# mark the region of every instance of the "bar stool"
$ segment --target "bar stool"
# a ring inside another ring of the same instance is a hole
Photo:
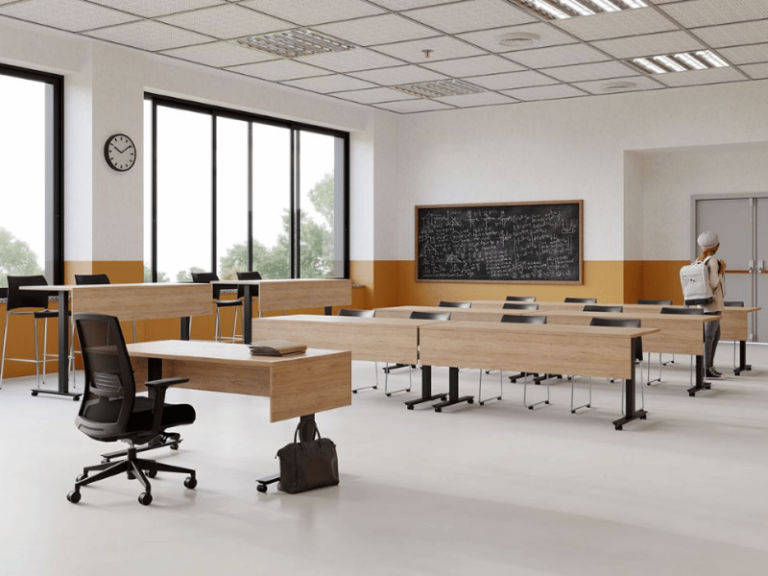
[[[220,284],[212,284],[212,294],[214,302],[216,306],[215,331],[215,337],[217,341],[228,340],[232,342],[236,341],[237,337],[235,333],[236,330],[238,311],[243,304],[243,301],[239,299],[229,300],[221,300],[220,297],[222,289],[228,289],[228,286]],[[220,308],[235,307],[235,312],[232,336],[225,337],[221,336],[220,327]],[[201,272],[192,272],[192,279],[194,283],[209,283],[220,280],[216,273]]]
[[[58,317],[58,310],[48,310],[49,295],[45,291],[21,291],[20,287],[31,286],[47,286],[48,284],[44,276],[40,275],[32,276],[8,276],[8,292],[7,309],[3,341],[2,360],[0,364],[0,386],[3,381],[5,361],[35,363],[35,372],[38,389],[41,383],[40,364],[43,363],[43,383],[48,358],[59,360],[57,354],[47,352],[47,319]],[[35,358],[6,358],[6,347],[10,325],[9,321],[11,316],[32,316],[34,329]],[[39,350],[38,339],[38,323],[40,319],[44,320],[44,337],[42,358]]]
[[[237,276],[238,280],[261,280],[262,278],[261,274],[257,271],[237,271]],[[237,299],[244,302],[245,292],[245,285],[239,284],[237,288]],[[259,287],[257,285],[251,287],[251,300],[259,297]],[[243,312],[242,319],[242,330],[241,335],[244,330],[245,315]],[[242,336],[233,335],[237,340],[241,341],[243,340]]]

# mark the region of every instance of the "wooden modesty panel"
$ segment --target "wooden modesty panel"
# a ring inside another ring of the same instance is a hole
[[[271,339],[275,338],[289,340],[315,348],[351,351],[353,360],[362,360],[414,364],[418,363],[418,330],[420,323],[415,321],[375,318],[299,315],[257,319],[252,321],[252,341]]]
[[[481,321],[500,322],[504,313],[497,310],[465,308],[421,306],[399,306],[397,307],[380,308],[376,310],[376,314],[377,318],[408,318],[411,312],[417,311],[424,312],[451,313],[451,320],[460,321]]]
[[[187,316],[206,316],[212,314],[212,290],[209,284],[148,284],[119,284],[84,286],[73,287],[71,294],[71,307],[74,312],[107,314],[119,317],[121,321],[172,318]]]
[[[329,306],[349,306],[351,302],[351,279],[292,279],[290,280],[270,280],[254,281],[253,283],[259,285],[259,310],[263,312],[273,310],[283,310]]]

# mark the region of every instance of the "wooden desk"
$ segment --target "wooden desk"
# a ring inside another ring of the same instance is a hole
[[[213,283],[233,285],[244,285],[244,304],[243,308],[244,320],[244,342],[249,344],[252,340],[252,321],[253,317],[252,300],[258,292],[258,302],[257,317],[262,317],[265,312],[273,310],[281,310],[324,307],[326,315],[330,315],[332,306],[347,306],[351,304],[351,279],[301,279],[263,280],[225,280]],[[257,292],[253,292],[253,286],[257,287]]]
[[[190,378],[189,382],[178,386],[200,390],[264,396],[270,398],[270,421],[275,422],[296,417],[309,416],[318,412],[351,405],[351,353],[344,351],[308,349],[306,353],[281,357],[251,356],[248,345],[206,341],[174,341],[139,342],[127,345],[136,376],[136,383],[159,378],[176,377]]]
[[[625,398],[625,416],[613,422],[616,429],[621,430],[624,424],[638,418],[646,419],[647,411],[635,409],[635,372],[634,353],[635,339],[648,337],[656,333],[658,329],[636,328],[607,328],[588,326],[528,325],[464,321],[444,323],[436,322],[420,327],[420,361],[425,364],[450,366],[450,385],[449,400],[436,405],[436,410],[462,400],[458,395],[459,374],[458,367],[549,373],[574,373],[593,376],[624,379],[627,387]]]
[[[58,370],[58,390],[33,389],[31,394],[36,397],[39,393],[72,396],[74,400],[78,400],[81,394],[68,392],[69,325],[68,313],[71,306],[72,313],[97,313],[116,316],[122,321],[141,320],[180,317],[180,330],[182,339],[189,340],[189,316],[212,315],[210,287],[200,284],[178,284],[144,283],[140,284],[75,285],[60,285],[25,287],[21,289],[56,293],[58,298],[58,351],[59,355]]]
[[[481,321],[500,322],[502,316],[509,311],[502,311],[486,309],[441,307],[423,306],[396,306],[376,309],[376,318],[396,318],[407,319],[413,311],[436,313],[451,313],[451,320],[458,321]],[[518,309],[510,312],[520,312]]]

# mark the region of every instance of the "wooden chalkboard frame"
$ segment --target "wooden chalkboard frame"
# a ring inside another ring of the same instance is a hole
[[[415,206],[414,227],[415,231],[414,252],[414,276],[416,282],[428,282],[451,283],[461,282],[501,284],[516,284],[583,285],[584,281],[583,250],[583,200],[552,200],[554,201],[483,203],[427,205]],[[446,209],[482,209],[488,207],[543,206],[549,205],[578,205],[578,230],[579,244],[578,267],[578,280],[555,280],[503,279],[499,280],[489,279],[469,279],[465,278],[435,279],[428,278],[424,279],[419,277],[419,210]]]

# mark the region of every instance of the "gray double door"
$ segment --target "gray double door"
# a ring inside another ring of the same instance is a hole
[[[768,342],[768,194],[739,197],[695,199],[695,239],[701,232],[709,230],[717,232],[721,245],[716,257],[726,261],[725,301],[743,301],[746,306],[755,306],[764,307],[761,311],[750,315],[749,333],[751,341]]]

